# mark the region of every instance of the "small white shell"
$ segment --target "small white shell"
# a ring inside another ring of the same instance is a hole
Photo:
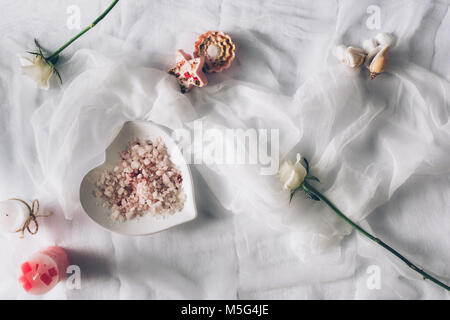
[[[394,37],[390,34],[386,33],[380,33],[376,35],[375,39],[378,43],[380,45],[383,47],[390,46],[392,45],[394,41]]]
[[[340,46],[335,47],[332,52],[335,57],[339,60],[341,61],[344,60],[345,56],[345,53],[347,49],[344,45],[338,45]]]
[[[365,55],[365,53],[363,49],[356,47],[351,46],[347,48],[347,52],[354,54],[361,55]]]
[[[363,50],[359,48],[351,46],[347,48],[345,56],[345,60],[344,63],[348,66],[352,68],[356,68],[360,66],[364,61],[366,56],[364,50]]]
[[[373,39],[368,39],[364,41],[363,42],[363,48],[366,53],[366,54],[370,54],[378,45],[377,41],[376,41]]]
[[[364,50],[359,48],[350,46],[351,47],[346,47],[342,45],[341,45],[334,48],[333,51],[334,56],[344,64],[351,68],[356,68],[360,66],[364,61],[366,56]]]

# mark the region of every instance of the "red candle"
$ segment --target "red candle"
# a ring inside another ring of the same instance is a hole
[[[65,251],[61,248],[56,246],[52,246],[36,253],[29,259],[23,263],[22,263],[20,272],[19,281],[26,292],[35,295],[41,295],[46,293],[56,286],[56,284],[65,278],[67,268],[69,265],[69,260]]]

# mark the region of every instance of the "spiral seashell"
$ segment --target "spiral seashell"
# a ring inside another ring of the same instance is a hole
[[[209,31],[204,34],[200,35],[194,46],[194,57],[205,57],[205,63],[204,67],[205,71],[209,73],[220,72],[230,67],[231,64],[235,57],[235,45],[229,35],[219,31]]]
[[[388,61],[388,54],[389,46],[385,46],[377,53],[370,64],[369,68],[370,74],[370,79],[374,79],[375,77],[383,72],[384,72],[387,67]]]
[[[388,33],[378,33],[374,39],[368,39],[363,42],[363,47],[367,55],[365,62],[365,65],[369,70],[372,63],[373,62],[372,70],[380,68],[375,66],[378,64],[382,64],[385,68],[380,72],[376,72],[376,71],[371,74],[371,79],[375,78],[379,73],[383,72],[387,65],[387,49],[393,46],[395,40],[394,36]],[[377,56],[382,50],[386,49],[383,54],[377,57]],[[376,57],[377,61],[374,62]]]

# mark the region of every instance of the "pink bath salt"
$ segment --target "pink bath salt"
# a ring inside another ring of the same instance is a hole
[[[166,146],[160,137],[153,141],[136,139],[130,142],[128,148],[120,153],[121,159],[112,170],[106,170],[101,174],[96,183],[95,196],[103,199],[111,211],[110,218],[115,221],[125,221],[148,214],[161,217],[178,212],[183,209],[186,198],[183,188],[183,178],[180,170],[171,160]]]

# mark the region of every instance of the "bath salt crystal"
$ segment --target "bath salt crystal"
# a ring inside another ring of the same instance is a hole
[[[95,196],[104,200],[103,205],[111,209],[110,218],[115,221],[124,221],[148,214],[163,216],[177,212],[183,209],[186,198],[182,185],[182,178],[181,171],[171,161],[165,145],[160,137],[154,141],[134,139],[125,151],[120,152],[121,159],[113,169],[103,171],[96,183]]]

